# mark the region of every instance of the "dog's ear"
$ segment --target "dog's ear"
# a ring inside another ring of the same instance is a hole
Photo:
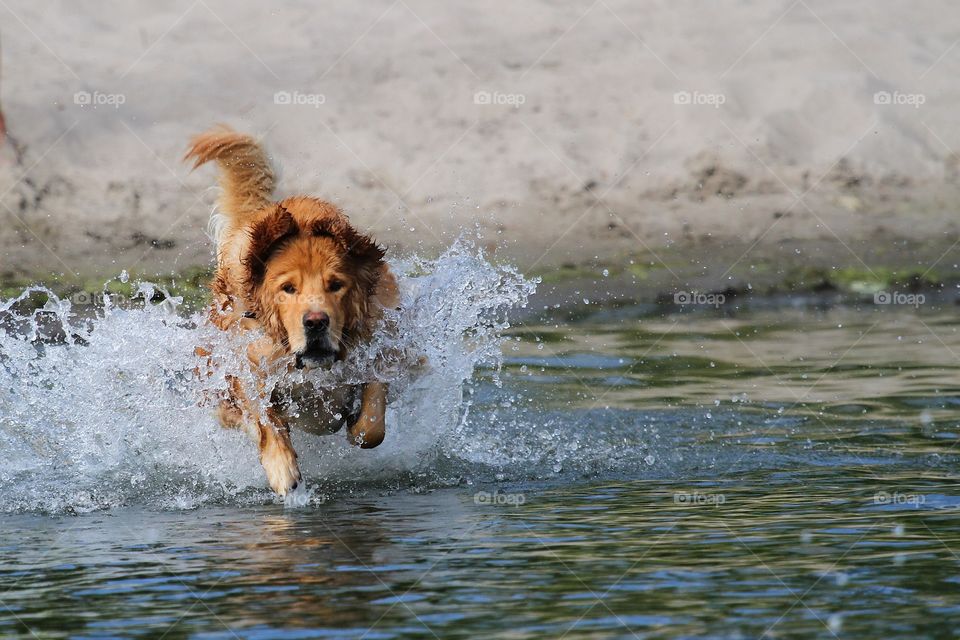
[[[299,230],[296,222],[290,212],[278,203],[274,209],[252,225],[249,230],[249,244],[242,258],[242,264],[246,270],[248,290],[252,291],[262,283],[265,275],[267,263],[274,252],[284,243],[298,234]]]
[[[370,237],[354,231],[354,235],[349,246],[348,258],[355,271],[359,286],[368,297],[374,295],[384,265],[385,249]]]
[[[384,260],[385,250],[370,237],[356,232],[351,226],[352,235],[347,253],[347,260],[356,283],[346,299],[347,315],[347,322],[351,332],[359,336],[368,335],[373,328],[374,322],[373,312],[375,296],[385,265]]]

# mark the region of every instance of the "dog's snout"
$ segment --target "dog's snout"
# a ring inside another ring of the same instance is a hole
[[[330,320],[329,316],[326,312],[320,311],[306,312],[303,317],[303,325],[308,330],[324,330],[328,328]]]

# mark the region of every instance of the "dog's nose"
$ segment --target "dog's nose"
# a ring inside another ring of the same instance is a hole
[[[323,330],[328,328],[329,324],[329,316],[326,312],[320,311],[312,311],[304,314],[303,319],[303,324],[306,329],[311,330]]]

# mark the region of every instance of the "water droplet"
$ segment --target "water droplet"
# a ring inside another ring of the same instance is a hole
[[[828,624],[829,630],[835,634],[841,630],[843,622],[843,618],[841,614],[835,614],[831,614],[828,618]]]

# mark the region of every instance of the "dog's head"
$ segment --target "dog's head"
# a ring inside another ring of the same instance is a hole
[[[314,367],[326,365],[345,354],[350,344],[369,329],[371,299],[375,292],[384,264],[384,250],[370,238],[356,231],[343,215],[330,206],[300,200],[289,205],[294,213],[281,203],[260,214],[249,229],[249,242],[242,260],[246,273],[248,302],[265,330],[286,351],[295,355],[297,367]]]

